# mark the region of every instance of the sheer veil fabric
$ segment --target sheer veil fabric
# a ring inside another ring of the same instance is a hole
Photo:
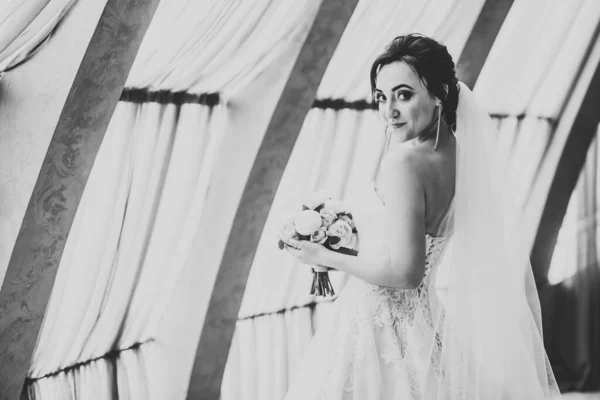
[[[473,94],[462,82],[460,88],[457,116],[457,166],[455,196],[451,212],[453,220],[444,236],[450,237],[445,252],[433,271],[435,278],[430,280],[429,301],[434,328],[429,339],[432,364],[435,374],[421,374],[419,394],[425,395],[434,385],[437,399],[540,399],[559,398],[560,394],[543,345],[540,305],[526,248],[521,244],[517,219],[519,211],[511,201],[510,188],[494,150],[495,127],[487,112],[480,107]],[[409,358],[422,359],[416,352],[421,350],[408,344]],[[421,311],[416,313],[414,326],[427,314]]]
[[[418,399],[463,400],[547,399],[561,397],[543,346],[540,307],[526,248],[520,242],[516,221],[517,209],[511,204],[509,187],[494,154],[494,124],[467,87],[461,83],[457,116],[457,158],[456,193],[446,219],[444,234],[438,237],[426,236],[427,253],[424,280],[418,289],[399,289],[379,287],[351,277],[336,301],[336,311],[317,332],[294,379],[286,399]],[[391,244],[379,235],[384,207],[377,207],[375,192],[363,208],[379,210],[363,216],[372,223],[361,229],[361,218],[355,219],[360,232],[370,236],[360,250],[367,265],[372,257],[384,255]]]

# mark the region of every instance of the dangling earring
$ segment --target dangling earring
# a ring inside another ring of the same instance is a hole
[[[438,99],[437,107],[438,105],[438,119],[437,128],[436,139],[434,147],[434,150],[436,150],[438,145],[440,131],[441,117],[441,112],[442,110],[441,103]]]
[[[389,147],[391,140],[391,136],[390,134],[388,138],[388,132],[387,134],[388,129],[388,125],[386,124],[385,130],[384,133],[384,137],[387,139],[386,152],[389,151]]]

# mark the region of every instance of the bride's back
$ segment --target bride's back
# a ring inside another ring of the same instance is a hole
[[[425,224],[426,232],[433,236],[442,236],[447,232],[446,222],[446,218],[455,193],[456,161],[456,139],[450,132],[444,139],[436,150],[431,149],[427,149],[424,155],[423,170],[423,180],[425,188],[425,200],[426,204],[425,219]]]
[[[441,134],[437,149],[433,149],[435,139],[428,140],[413,147],[403,149],[404,152],[415,152],[419,154],[412,158],[418,160],[416,172],[425,189],[425,232],[432,236],[444,236],[449,229],[447,216],[451,206],[455,191],[456,163],[456,139],[449,131]]]

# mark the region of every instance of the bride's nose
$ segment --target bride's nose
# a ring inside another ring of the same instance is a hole
[[[396,102],[391,101],[387,103],[386,112],[386,117],[391,120],[392,119],[397,119],[400,115],[400,113],[396,106]]]

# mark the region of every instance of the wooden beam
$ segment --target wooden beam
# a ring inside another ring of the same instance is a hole
[[[538,287],[547,283],[548,273],[559,231],[562,225],[572,193],[575,188],[584,165],[590,145],[597,132],[600,121],[598,110],[600,103],[600,64],[597,64],[589,82],[582,97],[570,101],[582,102],[573,120],[567,116],[562,116],[554,136],[561,136],[560,129],[568,129],[567,138],[554,175],[546,200],[531,253],[531,261],[536,282]],[[600,24],[589,47],[593,48],[600,33]]]
[[[108,0],[104,8],[71,87],[43,162],[14,247],[0,293],[0,399],[16,399],[20,396],[57,271],[76,211],[97,153],[123,88],[139,46],[160,0],[142,0],[132,1]]]
[[[470,88],[473,89],[484,64],[500,29],[514,1],[515,0],[486,0],[472,30],[459,59],[457,65],[457,72],[458,78]]]
[[[330,59],[355,8],[358,0],[323,0],[304,44],[298,56],[270,121],[252,168],[236,213],[212,293],[197,350],[188,390],[187,399],[215,399],[219,397],[224,370],[229,352],[247,279],[268,214],[280,181],[305,118],[315,98],[317,90]]]

